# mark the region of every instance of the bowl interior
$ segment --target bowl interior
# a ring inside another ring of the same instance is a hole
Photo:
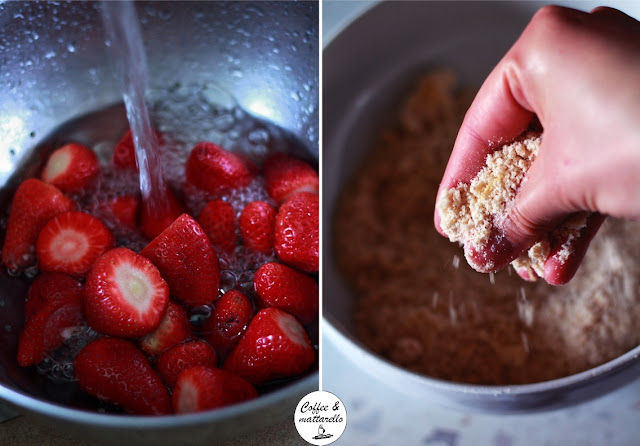
[[[147,56],[150,86],[163,88],[179,84],[214,85],[230,92],[242,109],[282,130],[309,159],[317,161],[319,152],[318,117],[319,91],[318,78],[318,4],[314,2],[136,2]],[[117,105],[122,99],[119,81],[115,78],[101,19],[99,2],[5,2],[0,4],[0,54],[3,58],[0,74],[0,129],[4,135],[0,143],[0,207],[5,210],[17,184],[27,173],[23,169],[38,163],[47,138],[62,124],[97,110],[109,109],[113,115],[103,115],[108,134],[119,134],[126,128],[122,107]],[[0,273],[0,390],[0,397],[22,409],[80,424],[87,423],[101,424],[105,427],[141,425],[130,417],[120,416],[107,417],[98,413],[86,413],[58,406],[72,403],[79,408],[92,406],[77,394],[70,395],[66,388],[43,380],[32,368],[22,369],[16,363],[16,346],[22,324],[27,281],[8,276],[3,267]],[[318,374],[314,371],[290,385],[283,386],[260,401],[195,416],[177,417],[178,421],[146,423],[156,429],[166,426],[208,424],[209,432],[215,429],[215,421],[237,417],[238,413],[250,413],[270,409],[273,414],[290,413],[301,395],[317,388]],[[260,426],[262,422],[255,418],[235,428],[246,431],[247,423]],[[287,411],[274,411],[272,407],[286,401]],[[272,416],[262,417],[271,423]]]
[[[637,358],[640,353],[640,347],[611,362],[581,374],[544,383],[515,386],[474,386],[441,381],[409,372],[372,353],[356,338],[353,317],[353,297],[336,269],[331,234],[336,202],[342,188],[374,143],[381,129],[396,115],[399,104],[420,75],[435,67],[449,67],[457,74],[462,85],[478,86],[517,38],[535,12],[545,2],[398,2],[383,2],[360,16],[326,45],[323,54],[323,198],[323,300],[324,334],[363,370],[381,377],[402,391],[420,394],[449,406],[499,411],[530,410],[570,404],[595,396],[632,378],[639,368]],[[581,2],[578,7],[587,11],[597,5]],[[624,9],[626,13],[638,15],[638,11]]]

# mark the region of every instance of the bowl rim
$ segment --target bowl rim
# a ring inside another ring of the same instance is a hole
[[[307,393],[317,388],[319,371],[315,371],[282,387],[251,400],[216,409],[201,412],[184,414],[172,414],[155,416],[128,414],[114,414],[75,408],[37,398],[22,392],[0,385],[0,399],[13,405],[19,413],[23,409],[42,415],[46,415],[61,420],[86,425],[98,425],[111,428],[133,428],[140,430],[191,426],[211,422],[220,422],[250,413],[267,409],[276,404],[287,400],[293,395]]]

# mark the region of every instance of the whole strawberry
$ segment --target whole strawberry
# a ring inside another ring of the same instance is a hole
[[[316,354],[308,335],[301,323],[294,316],[274,307],[270,307],[259,311],[250,323],[244,335],[234,349],[230,352],[223,365],[224,369],[237,374],[255,384],[265,383],[276,379],[296,376],[308,370],[315,361]]]
[[[169,300],[169,287],[156,267],[148,259],[125,248],[115,248],[108,251],[98,258],[88,274],[84,289],[84,304],[87,321],[96,332],[109,335],[133,338],[145,335],[156,329],[164,317]]]
[[[263,175],[267,192],[278,204],[282,203],[295,193],[304,191],[309,192],[318,193],[319,187],[319,180],[318,175],[314,169],[304,161],[295,158],[283,153],[274,153],[267,158],[263,166]]]
[[[217,256],[209,239],[198,223],[189,214],[183,214],[143,249],[140,254],[151,260],[157,267],[169,286],[172,296],[188,305],[195,306],[211,304],[217,297],[220,278],[220,268]]]
[[[175,386],[178,376],[182,371],[195,366],[201,366],[216,367],[218,360],[217,355],[213,347],[203,340],[194,340],[183,343],[174,346],[160,355],[156,364],[156,368],[168,386],[172,388]]]
[[[253,177],[251,170],[243,158],[215,144],[208,142],[200,142],[192,150],[186,164],[186,178],[189,183],[200,189],[215,195],[219,195],[248,185]]]
[[[319,268],[319,198],[317,194],[306,192],[300,192],[288,199],[279,209],[276,217],[275,238],[275,249],[281,261],[286,264],[306,272],[317,272]]]
[[[89,214],[76,211],[70,211],[56,215],[42,228],[37,240],[36,247],[39,269],[44,271],[65,273],[74,276],[83,277],[88,271],[99,256],[114,245],[114,239],[111,232],[101,220]]]
[[[236,246],[236,224],[235,213],[230,203],[220,200],[210,200],[202,210],[197,220],[211,241],[217,251],[221,251],[229,254],[233,253]]]
[[[229,290],[220,296],[216,302],[210,316],[204,323],[200,329],[200,333],[216,350],[221,357],[226,356],[239,340],[246,329],[254,313],[253,305],[247,296],[237,290]]]
[[[140,228],[144,236],[151,240],[156,237],[163,231],[181,215],[185,212],[183,205],[170,187],[166,186],[163,192],[158,195],[161,199],[156,198],[147,200],[142,200],[139,218],[140,224]]]
[[[73,201],[63,194],[60,190],[37,179],[28,179],[21,183],[14,195],[8,221],[4,245],[2,249],[2,262],[10,270],[17,270],[31,266],[36,264],[35,247],[40,231],[51,218],[60,213],[72,210],[74,206]]]
[[[91,342],[80,351],[74,361],[74,366],[77,382],[84,391],[95,397],[107,402],[118,405],[130,413],[142,415],[162,415],[171,413],[171,400],[168,391],[157,372],[152,368],[144,354],[132,342],[116,338],[104,337]]]
[[[276,211],[267,203],[263,201],[252,201],[245,206],[239,218],[239,226],[244,243],[250,250],[267,254],[273,250]]]
[[[318,317],[319,296],[318,286],[314,279],[307,275],[279,263],[269,262],[259,267],[254,276],[254,286],[256,293],[263,304],[276,307],[297,317],[304,325],[311,322]]]
[[[199,366],[185,370],[179,374],[173,393],[173,406],[176,413],[190,413],[203,411],[230,405],[255,398],[259,395],[256,390],[247,380],[226,371],[203,366]]]
[[[71,143],[63,146],[55,150],[49,157],[41,173],[41,179],[46,183],[54,185],[63,192],[75,192],[81,189],[91,182],[98,174],[100,170],[100,166],[96,154],[90,149],[79,144]]]

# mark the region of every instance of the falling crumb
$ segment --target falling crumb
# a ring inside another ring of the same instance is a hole
[[[440,235],[431,224],[437,191],[461,122],[475,92],[456,89],[453,74],[443,71],[426,76],[416,86],[415,90],[399,112],[397,125],[389,125],[381,134],[378,142],[343,191],[336,209],[333,231],[335,261],[342,276],[354,295],[354,325],[358,339],[372,351],[414,372],[450,381],[495,385],[509,385],[545,381],[586,370],[620,355],[640,344],[640,236],[640,223],[608,219],[595,237],[579,270],[569,284],[556,288],[543,281],[525,282],[508,269],[487,275],[476,273],[465,261],[452,268],[454,256],[460,256],[460,247]],[[565,232],[559,235],[570,252],[572,242],[581,227],[580,216],[576,215]],[[490,194],[486,186],[481,193]]]

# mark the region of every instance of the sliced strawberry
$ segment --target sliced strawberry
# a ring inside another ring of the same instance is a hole
[[[81,304],[83,288],[81,282],[65,274],[56,272],[43,272],[36,276],[29,288],[26,299],[25,306],[25,320],[27,321],[43,308],[47,303],[52,302],[76,303]]]
[[[87,321],[95,331],[108,335],[126,337],[139,337],[151,332],[162,322],[169,300],[169,288],[157,269],[148,259],[125,248],[115,248],[108,251],[98,258],[89,272],[84,289],[84,302]]]
[[[271,262],[261,265],[254,275],[254,288],[262,303],[271,306],[278,308],[297,317],[304,325],[311,322],[318,317],[319,296],[318,286],[314,279],[307,275],[279,263]]]
[[[120,406],[130,413],[142,415],[162,415],[171,413],[171,400],[168,390],[157,372],[152,368],[144,354],[136,345],[129,341],[116,338],[104,337],[91,342],[80,351],[74,361],[74,366],[77,382],[84,391],[101,400]]]
[[[38,237],[36,248],[39,267],[41,271],[60,272],[81,277],[85,275],[99,256],[114,245],[114,239],[110,231],[102,221],[92,215],[76,211],[69,211],[55,216],[44,226]]]
[[[230,405],[256,398],[258,393],[251,383],[242,378],[227,371],[203,366],[199,366],[185,370],[179,374],[172,396],[175,413],[190,413],[203,411]]]
[[[161,322],[155,330],[139,341],[139,344],[143,351],[150,355],[158,355],[171,347],[184,341],[192,336],[192,330],[186,312],[182,306],[173,302],[169,302],[166,312]]]
[[[173,297],[189,305],[194,306],[211,304],[217,297],[220,278],[220,269],[218,259],[210,240],[197,222],[187,214],[183,214],[143,249],[140,254],[150,259],[158,268],[169,285]]]
[[[233,253],[236,246],[236,224],[235,213],[230,203],[220,200],[212,200],[203,208],[198,218],[198,222],[207,235],[210,239],[216,249],[228,253]]]
[[[223,364],[223,368],[239,375],[255,384],[261,384],[275,379],[291,377],[302,373],[311,367],[315,360],[316,354],[308,335],[301,323],[293,316],[274,307],[269,307],[259,311],[250,323],[244,335],[236,346],[230,353]]]
[[[242,293],[236,290],[230,290],[225,293],[216,301],[212,312],[210,316],[201,327],[200,333],[210,344],[214,346],[221,357],[226,356],[229,351],[233,348],[245,331],[254,314],[253,306],[249,298]]]
[[[137,218],[140,201],[139,197],[132,195],[124,195],[115,198],[109,202],[112,214],[117,222],[130,229],[135,229],[137,226]]]
[[[161,375],[167,385],[172,388],[175,386],[179,374],[184,370],[197,366],[201,366],[216,367],[218,359],[214,348],[206,342],[202,340],[194,340],[188,342],[176,345],[171,348],[160,355],[156,364],[156,368]]]
[[[186,164],[186,178],[188,182],[200,189],[210,193],[216,195],[247,186],[252,178],[251,170],[241,157],[215,144],[208,142],[200,142],[192,150]]]
[[[244,244],[251,250],[268,254],[273,251],[276,210],[265,201],[254,201],[247,204],[243,210],[239,218],[239,225]]]
[[[29,179],[21,183],[14,196],[8,221],[6,235],[2,253],[2,261],[7,268],[16,271],[36,264],[35,247],[40,231],[51,218],[58,214],[73,209],[74,205],[73,201],[56,188],[37,179]]]
[[[149,239],[152,239],[157,236],[163,231],[181,215],[186,211],[184,207],[170,187],[166,187],[165,192],[162,196],[164,198],[158,203],[158,206],[152,206],[151,202],[143,200],[140,215],[140,224],[143,235]]]
[[[289,197],[298,192],[307,192],[318,193],[319,187],[319,178],[317,173],[310,165],[303,161],[292,157],[283,153],[274,153],[267,158],[263,166],[263,174],[267,193],[279,204],[285,202]]]
[[[138,170],[135,154],[135,149],[132,132],[128,130],[115,147],[112,158],[112,163],[121,168]]]
[[[64,192],[74,192],[80,190],[93,180],[98,174],[100,170],[99,162],[95,153],[90,149],[79,144],[71,143],[63,146],[57,149],[49,156],[48,160],[41,173],[41,178],[44,182],[55,186]]]
[[[319,267],[319,198],[317,194],[306,192],[301,192],[294,195],[281,206],[276,217],[275,242],[275,249],[281,261],[286,264],[307,272],[317,272]]]
[[[47,353],[51,352],[63,345],[77,327],[82,324],[83,318],[81,301],[75,300],[61,300],[48,302],[34,315],[27,322],[19,338],[17,358],[20,365],[24,367],[37,364],[44,360]]]

